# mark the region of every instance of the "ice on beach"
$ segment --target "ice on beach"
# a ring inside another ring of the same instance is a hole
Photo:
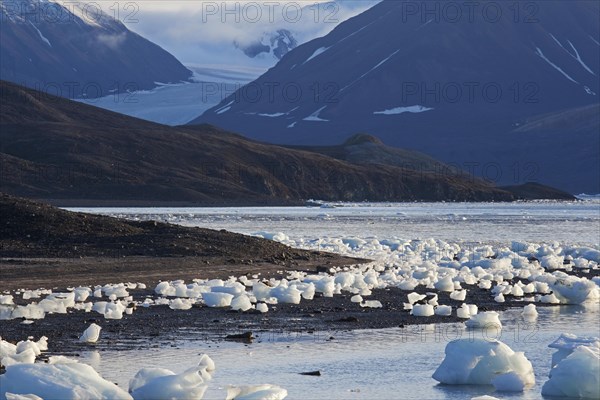
[[[232,299],[231,304],[230,306],[232,310],[247,311],[251,309],[252,309],[252,304],[249,297],[245,294],[236,297]]]
[[[542,388],[542,395],[547,396],[596,399],[600,398],[600,350],[597,345],[581,345],[574,348],[570,354],[558,362],[551,370],[549,376],[549,380],[545,382]]]
[[[462,290],[457,290],[450,293],[450,297],[452,300],[463,301],[466,299],[467,291],[468,290],[464,289]]]
[[[550,286],[559,301],[564,304],[580,304],[590,300],[597,300],[600,296],[600,289],[594,282],[584,278],[579,278],[572,276],[566,276],[556,282]]]
[[[284,242],[289,241],[289,237],[285,234],[281,232],[272,233],[270,232],[257,232],[252,235],[256,236],[261,237],[265,239],[280,242]]]
[[[262,313],[264,313],[268,312],[269,309],[267,304],[265,303],[257,303],[256,306],[256,310]]]
[[[417,301],[420,301],[426,298],[428,296],[414,292],[407,294],[408,301],[409,303],[414,305]]]
[[[450,306],[444,305],[440,305],[436,307],[435,308],[435,315],[444,316],[451,316],[452,314],[452,307]]]
[[[54,364],[36,363],[34,364],[20,364],[8,366],[4,375],[0,375],[0,398],[6,397],[6,392],[16,394],[34,394],[45,399],[71,399],[75,398],[84,399],[133,399],[130,395],[113,383],[105,380],[91,367],[85,364],[77,363],[62,363]]]
[[[287,390],[275,385],[264,384],[262,385],[238,386],[231,386],[227,387],[227,393],[226,400],[282,400],[286,398],[288,393]]]
[[[419,317],[426,317],[433,316],[435,313],[434,307],[432,305],[428,304],[414,304],[412,309],[411,311],[411,315]]]
[[[382,308],[383,306],[381,302],[377,300],[367,300],[360,304],[361,307],[366,308]]]
[[[79,340],[82,342],[90,343],[94,343],[98,341],[100,334],[101,328],[98,324],[92,323],[83,333],[80,337]]]
[[[187,299],[176,298],[176,299],[171,300],[169,304],[169,308],[173,310],[188,310],[192,308],[193,304],[193,302]]]
[[[0,305],[13,305],[14,303],[14,297],[11,295],[0,295]]]
[[[517,380],[521,383],[524,388],[535,383],[534,371],[531,363],[522,352],[515,352],[507,345],[497,340],[471,339],[460,339],[450,342],[446,347],[444,360],[434,373],[432,377],[440,383],[458,385],[464,384],[473,385],[492,385],[495,378],[508,374],[513,374],[499,379],[495,384],[503,390],[518,388]]]
[[[229,307],[234,297],[235,296],[229,293],[213,292],[207,292],[202,295],[203,300],[205,305],[209,307]]]

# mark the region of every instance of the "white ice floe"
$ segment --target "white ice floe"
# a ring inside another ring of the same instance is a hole
[[[535,304],[529,304],[523,308],[522,315],[525,317],[537,318],[538,314]]]
[[[586,346],[596,348],[600,350],[600,337],[582,337],[567,333],[563,333],[562,335],[547,347],[549,347],[557,350],[552,356],[552,367],[553,367],[573,352],[574,349],[580,346]]]
[[[553,367],[549,374],[549,380],[542,386],[542,395],[547,396],[596,399],[600,398],[600,338],[578,338],[572,335],[563,334],[559,339],[549,346],[560,349],[553,356]]]
[[[501,329],[502,325],[499,319],[499,313],[492,311],[488,311],[486,312],[478,313],[474,315],[471,315],[470,319],[466,321],[465,325],[470,328],[477,329]]]
[[[49,350],[48,349],[47,337],[43,336],[37,341],[33,341],[32,338],[19,342],[15,345],[0,338],[0,365],[9,366],[20,364],[33,364],[37,356],[41,354],[41,352]]]
[[[0,375],[0,398],[5,397],[6,393],[23,394],[34,394],[46,399],[133,399],[130,395],[113,383],[105,380],[90,366],[79,363],[58,363],[52,364],[36,363],[34,364],[22,364],[7,366],[5,374]]]
[[[535,383],[534,371],[531,363],[522,352],[514,352],[508,345],[496,340],[491,341],[480,339],[459,339],[449,343],[446,347],[444,360],[434,373],[433,378],[439,382],[446,384],[490,385],[496,383],[501,390],[518,389],[520,390]]]
[[[207,355],[203,354],[198,365],[178,374],[166,369],[158,368],[145,368],[140,370],[129,382],[129,391],[132,397],[137,400],[172,399],[202,399],[207,388],[207,382],[211,379],[215,369],[214,361]]]
[[[281,400],[287,397],[288,391],[276,385],[265,384],[261,385],[239,386],[231,386],[227,387],[227,393],[226,400]]]

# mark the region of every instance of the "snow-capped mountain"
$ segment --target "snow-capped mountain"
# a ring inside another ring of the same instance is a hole
[[[293,33],[286,29],[279,29],[273,33],[264,36],[254,42],[244,45],[234,40],[234,45],[241,50],[249,57],[253,58],[263,53],[270,54],[276,59],[279,60],[291,50],[298,46],[298,42],[294,36]]]
[[[167,51],[126,28],[124,24],[101,11],[95,3],[72,2],[52,0],[13,0],[0,3],[0,17],[2,21],[0,29],[0,78],[66,97],[100,97],[111,93],[154,88],[158,83],[173,83],[188,80],[193,74]]]
[[[385,0],[363,13],[342,23],[327,35],[309,42],[291,51],[273,68],[254,82],[224,100],[195,121],[211,123],[265,141],[288,144],[335,144],[357,132],[366,132],[379,136],[388,144],[417,149],[504,184],[537,180],[573,191],[599,192],[598,133],[591,130],[570,130],[569,121],[556,122],[540,128],[534,136],[516,130],[530,120],[569,114],[568,109],[589,119],[587,127],[597,126],[597,113],[578,113],[579,108],[600,102],[600,3],[593,1],[500,2],[453,3],[449,6],[440,1],[404,2]],[[583,154],[591,146],[596,152]],[[544,148],[546,154],[538,154],[538,148]]]

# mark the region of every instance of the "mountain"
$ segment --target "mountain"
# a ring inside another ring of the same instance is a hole
[[[84,3],[43,0],[17,0],[0,2],[0,17],[2,21],[0,28],[0,78],[69,98],[87,97],[94,98],[116,93],[155,88],[159,83],[174,83],[189,80],[192,73],[167,51],[126,28],[124,24],[101,11],[96,3]]]
[[[412,201],[416,200],[511,201],[515,196],[481,180],[456,174],[417,170],[382,164],[354,164],[313,152],[291,149],[255,142],[210,126],[170,127],[148,122],[0,81],[0,95],[3,100],[0,109],[0,191],[17,196],[50,199],[62,204],[127,204],[131,205],[168,204],[234,205],[239,204],[299,204],[310,198],[332,201]]]
[[[276,59],[279,60],[291,50],[297,47],[298,43],[292,32],[286,29],[278,29],[273,33],[248,44],[244,44],[234,41],[234,46],[244,52],[248,57],[253,58],[263,53],[270,54]]]
[[[389,145],[412,148],[505,185],[511,185],[529,181],[542,181],[572,192],[600,192],[599,134],[591,128],[597,124],[600,83],[600,3],[595,1],[493,2],[453,3],[449,6],[440,1],[406,2],[385,0],[361,14],[342,23],[327,35],[304,44],[286,54],[278,64],[252,83],[242,88],[192,122],[214,124],[259,140],[282,144],[307,145],[334,145],[359,132],[370,132]],[[533,133],[518,129],[527,121],[540,118],[557,120],[587,109],[586,122],[572,130],[572,119],[552,124],[547,131],[542,125]]]
[[[359,165],[370,164],[375,164],[392,166],[419,171],[425,171],[433,173],[443,173],[460,174],[461,172],[425,154],[415,151],[387,146],[378,138],[368,134],[357,134],[348,139],[342,145],[328,146],[287,146],[291,148],[317,153],[340,160]]]

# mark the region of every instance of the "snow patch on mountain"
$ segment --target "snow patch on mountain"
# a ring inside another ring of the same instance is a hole
[[[352,86],[366,76],[380,67],[388,61],[394,56],[403,49],[398,49],[381,61],[376,65],[368,71],[352,82],[341,89],[340,91],[343,91],[347,89]]]
[[[323,119],[319,117],[320,113],[328,106],[324,106],[317,110],[309,116],[303,119],[304,121],[319,122],[329,122],[329,120]]]
[[[309,63],[308,62],[320,55],[327,51],[330,47],[319,47],[303,64]]]
[[[568,41],[568,43],[571,47],[575,53],[575,54],[571,56],[580,63],[584,69],[593,75],[596,75],[585,63],[582,59],[579,53],[569,39]]]
[[[35,29],[39,36],[41,40],[45,43],[50,47],[52,47],[51,43],[31,21],[28,21],[31,26]]]
[[[420,113],[432,110],[435,108],[431,108],[420,105],[412,105],[414,106],[402,107],[398,107],[381,111],[377,111],[372,114],[379,115],[397,115],[405,113]]]
[[[543,54],[542,50],[538,47],[536,47],[536,51],[535,53],[547,63],[550,65],[564,76],[570,81],[576,84],[580,84],[570,76],[563,70],[558,66],[551,61]]]

